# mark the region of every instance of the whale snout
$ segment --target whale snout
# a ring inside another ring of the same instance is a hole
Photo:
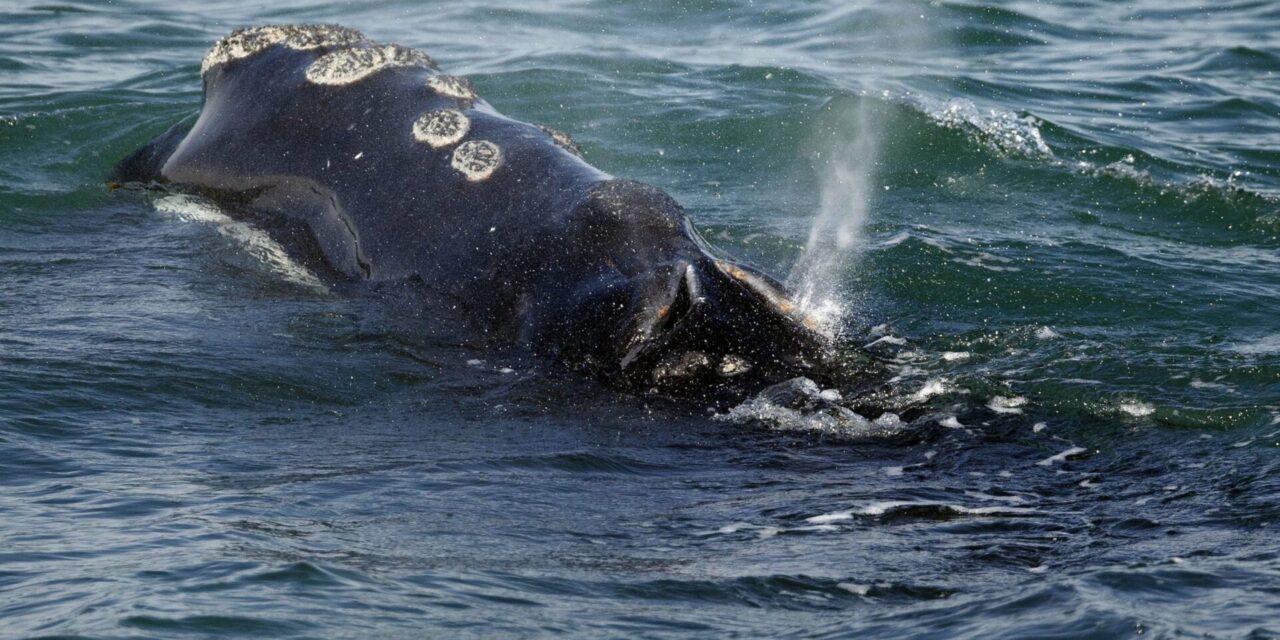
[[[636,286],[629,317],[619,334],[616,355],[621,376],[632,385],[672,389],[681,387],[702,388],[709,384],[743,381],[758,377],[775,377],[780,373],[801,374],[819,359],[829,343],[779,283],[751,267],[703,255],[666,264],[646,275]]]

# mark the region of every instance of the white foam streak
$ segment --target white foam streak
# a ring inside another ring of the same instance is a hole
[[[182,220],[212,225],[222,235],[234,241],[273,272],[292,283],[321,292],[327,292],[327,287],[311,272],[291,259],[283,247],[276,242],[263,231],[251,225],[233,220],[213,204],[193,196],[182,194],[170,194],[155,200],[153,204],[158,211],[173,215]]]
[[[1073,446],[1068,449],[1059,453],[1037,462],[1038,466],[1049,466],[1063,462],[1071,457],[1085,453],[1087,449],[1077,446]]]

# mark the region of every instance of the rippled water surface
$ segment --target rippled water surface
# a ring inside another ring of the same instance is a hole
[[[0,7],[0,636],[13,637],[907,637],[1280,637],[1280,6],[1270,1],[853,2],[618,0],[583,2],[10,2]],[[200,107],[199,60],[210,43],[236,26],[297,21],[339,22],[429,52],[449,71],[466,75],[499,111],[571,132],[594,165],[671,191],[710,240],[784,278],[798,262],[819,212],[866,211],[829,288],[848,311],[849,336],[885,362],[873,399],[842,388],[796,403],[768,394],[726,411],[631,396],[537,369],[513,355],[426,341],[415,314],[327,291],[253,244],[253,233],[191,203],[104,187],[113,161]],[[851,433],[839,402],[888,411],[870,432]]]

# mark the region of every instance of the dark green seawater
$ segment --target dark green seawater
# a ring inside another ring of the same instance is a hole
[[[1280,638],[1280,3],[1265,0],[997,1],[600,0],[579,2],[81,1],[0,3],[0,637],[651,637]],[[819,212],[866,211],[836,277],[853,339],[886,360],[881,435],[856,434],[830,415],[754,400],[725,419],[700,408],[625,395],[530,367],[517,358],[419,339],[403,312],[314,288],[246,243],[246,230],[102,184],[112,162],[200,107],[199,60],[211,42],[236,26],[297,21],[339,22],[431,53],[448,71],[466,75],[501,112],[570,131],[596,166],[670,190],[711,241],[784,277],[799,260]]]

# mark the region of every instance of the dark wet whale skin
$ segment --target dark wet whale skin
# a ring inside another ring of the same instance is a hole
[[[178,125],[118,164],[111,180],[122,183],[159,182],[200,193],[255,220],[305,262],[322,265],[332,279],[378,283],[417,281],[462,309],[475,330],[591,370],[607,380],[649,388],[681,388],[765,382],[805,371],[826,346],[788,299],[780,285],[748,267],[715,258],[674,199],[652,186],[613,178],[585,162],[544,128],[503,117],[479,97],[458,98],[436,91],[425,80],[440,73],[431,63],[385,68],[348,84],[318,84],[307,79],[307,68],[318,58],[343,46],[301,50],[274,43],[251,55],[214,65],[204,73],[205,102],[194,126]],[[437,149],[413,137],[413,125],[424,113],[445,109],[464,112],[471,127],[460,142]],[[501,162],[485,179],[471,180],[452,164],[456,147],[469,140],[491,141],[501,150]]]

